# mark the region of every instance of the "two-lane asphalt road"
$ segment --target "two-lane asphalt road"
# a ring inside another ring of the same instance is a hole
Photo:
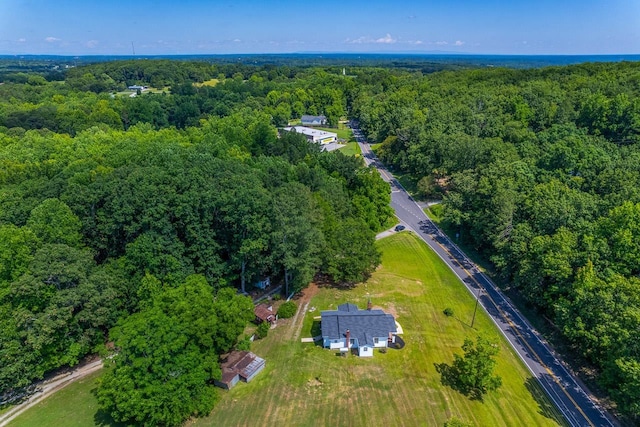
[[[376,167],[385,181],[391,184],[391,204],[401,222],[424,240],[443,260],[459,278],[474,296],[479,296],[479,303],[489,315],[571,426],[616,426],[614,419],[595,403],[589,392],[567,369],[549,345],[502,293],[453,242],[435,226],[389,171],[377,159],[359,129],[354,125],[353,131],[362,151],[366,163]]]

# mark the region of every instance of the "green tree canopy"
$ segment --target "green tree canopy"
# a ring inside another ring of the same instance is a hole
[[[100,405],[118,421],[150,425],[179,426],[188,416],[208,415],[217,399],[217,393],[212,382],[221,375],[218,359],[219,354],[230,349],[249,319],[253,318],[252,303],[248,298],[236,295],[232,289],[222,289],[215,295],[203,276],[191,276],[175,288],[168,288],[156,295],[152,304],[122,321],[111,333],[117,350],[113,360],[113,367],[103,378],[97,392]]]

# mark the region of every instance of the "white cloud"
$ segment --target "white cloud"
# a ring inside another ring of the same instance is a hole
[[[238,43],[241,42],[241,40],[237,38],[232,41]]]
[[[376,42],[374,43],[390,44],[395,43],[397,40],[393,38],[392,37],[388,32],[385,37],[380,38],[374,41]]]
[[[414,45],[422,45],[424,42],[421,40],[416,40],[414,41],[410,41],[407,43]]]
[[[55,37],[49,36],[50,37],[46,37],[44,40],[49,43],[60,41],[61,39]]]
[[[458,40],[453,44],[456,46],[461,46],[465,44],[463,41]]]
[[[360,38],[354,39],[347,38],[345,41],[345,43],[354,44],[372,43],[372,39],[368,37],[362,36]]]
[[[447,45],[448,45],[448,42],[444,41],[439,41],[435,42],[435,44],[440,46]]]
[[[16,41],[22,43],[23,43],[27,41],[26,38],[20,38]]]
[[[348,38],[344,40],[344,43],[351,44],[392,44],[397,42],[397,39],[393,38],[388,32],[385,36],[377,39],[374,39],[368,36],[362,36],[356,39],[352,39]]]
[[[89,41],[85,43],[86,47],[87,47],[92,49],[98,46],[99,42],[100,41],[94,40],[89,40]]]

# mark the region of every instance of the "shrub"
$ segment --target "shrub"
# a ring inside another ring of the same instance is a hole
[[[277,313],[279,318],[290,318],[294,316],[297,310],[297,306],[294,301],[290,301],[283,303],[279,308]]]
[[[450,317],[454,315],[454,312],[452,308],[448,307],[443,311],[446,316]]]
[[[471,427],[474,426],[470,423],[464,420],[462,420],[456,417],[451,418],[445,422],[444,427]]]
[[[248,351],[250,350],[251,342],[250,336],[244,335],[243,336],[236,345],[236,349],[240,351]]]
[[[260,339],[265,338],[268,334],[270,327],[270,323],[268,322],[262,322],[257,328],[255,334],[256,338]]]

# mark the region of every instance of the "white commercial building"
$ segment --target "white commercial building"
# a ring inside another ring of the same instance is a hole
[[[306,137],[309,141],[314,142],[321,144],[327,144],[332,143],[337,141],[337,134],[335,133],[307,127],[299,126],[294,126],[292,127],[285,127],[283,130],[290,132],[294,132],[302,134]]]

